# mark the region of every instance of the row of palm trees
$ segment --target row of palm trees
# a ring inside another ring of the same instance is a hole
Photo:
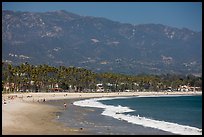
[[[189,76],[173,75],[165,74],[167,75],[137,75],[137,76],[121,74],[111,73],[95,73],[89,70],[83,68],[71,67],[67,67],[63,66],[55,67],[47,65],[46,64],[37,66],[28,64],[29,63],[24,63],[18,66],[14,66],[14,65],[2,62],[2,87],[5,91],[9,90],[9,92],[20,91],[46,92],[53,88],[56,83],[60,88],[67,91],[84,92],[90,91],[94,92],[97,88],[97,83],[102,83],[106,91],[114,91],[139,90],[137,91],[146,90],[152,90],[156,91],[164,89],[171,87],[175,89],[180,85],[202,86],[202,77],[197,77],[190,75]]]

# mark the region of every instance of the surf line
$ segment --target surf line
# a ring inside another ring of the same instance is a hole
[[[127,114],[124,114],[122,113],[136,111],[127,107],[119,106],[121,105],[115,106],[102,104],[102,103],[98,101],[103,100],[110,100],[118,98],[124,98],[122,97],[117,97],[113,98],[96,98],[88,99],[77,101],[76,100],[73,104],[77,106],[86,107],[90,107],[101,108],[105,110],[102,113],[102,115],[104,115],[112,117],[119,120],[123,120],[133,124],[141,125],[141,126],[154,128],[169,132],[176,134],[187,135],[202,135],[202,129],[185,125],[180,125],[180,124],[163,121],[156,120],[143,117],[139,116],[140,115],[136,116]]]

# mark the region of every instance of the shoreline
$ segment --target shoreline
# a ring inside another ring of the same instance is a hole
[[[167,95],[202,95],[202,92],[126,92],[104,93],[71,93],[63,92],[61,93],[20,93],[6,94],[2,94],[2,134],[20,134],[18,135],[27,134],[58,134],[56,135],[65,134],[87,134],[86,130],[81,130],[77,128],[67,127],[60,122],[56,121],[56,113],[60,111],[57,107],[51,104],[47,104],[42,101],[45,99],[45,102],[49,100],[75,99],[79,100],[88,98],[109,97],[122,97],[143,96],[147,96],[154,95],[152,96]],[[4,105],[4,98],[6,103]]]
[[[28,93],[16,93],[2,94],[2,102],[4,98],[5,99],[9,99],[10,97],[14,97],[20,99],[21,101],[28,102],[43,102],[44,98],[46,100],[44,101],[51,100],[70,99],[77,98],[81,99],[85,98],[104,97],[122,97],[141,96],[150,96],[171,95],[202,95],[202,91],[197,91],[179,92],[165,92],[161,91],[159,92],[113,92],[95,93],[97,92],[91,93],[78,93],[80,92],[75,93],[63,92],[59,92],[39,93],[41,92],[35,93],[32,92]]]
[[[99,108],[91,107],[82,107],[74,105],[74,102],[80,101],[82,99],[73,99],[65,100],[67,99],[63,100],[55,100],[47,101],[53,104],[63,104],[63,102],[65,102],[70,105],[68,105],[68,109],[60,114],[59,113],[59,117],[58,121],[64,123],[69,128],[71,124],[72,129],[73,128],[85,130],[88,135],[175,135],[172,133],[168,132],[157,129],[152,128],[144,127],[140,125],[134,125],[125,121],[118,120],[114,118],[107,116],[102,115],[103,109]]]
[[[83,107],[98,108],[103,109],[103,111],[101,114],[105,116],[109,116],[119,120],[125,121],[131,123],[135,125],[140,125],[145,127],[149,127],[154,129],[158,129],[164,131],[169,132],[173,134],[188,135],[201,135],[202,133],[202,127],[201,129],[197,127],[186,125],[184,123],[184,125],[172,122],[168,122],[163,120],[156,120],[149,118],[139,116],[133,116],[125,114],[125,113],[135,111],[128,107],[119,105],[117,106],[104,104],[99,101],[107,100],[122,99],[127,97],[114,97],[112,98],[94,98],[83,100],[78,101],[74,102],[74,106],[75,105]],[[148,97],[177,97],[177,95],[168,95],[170,96],[164,95],[161,95],[157,96],[145,96]],[[140,97],[146,97],[144,96],[137,96]]]

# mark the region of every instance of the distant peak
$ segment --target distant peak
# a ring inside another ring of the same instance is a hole
[[[55,13],[61,15],[63,15],[68,16],[66,15],[73,17],[73,18],[82,17],[80,15],[70,12],[69,12],[65,10],[57,10],[53,11],[46,12],[48,13]]]
[[[62,13],[69,13],[65,10],[52,10],[54,11],[49,11],[47,12],[51,12]]]

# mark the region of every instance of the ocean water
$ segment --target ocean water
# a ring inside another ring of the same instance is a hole
[[[73,105],[76,103],[81,100],[82,99],[65,99],[63,100],[52,100],[45,102],[49,104],[55,106],[60,109],[59,110],[56,114],[56,118],[53,120],[62,123],[67,127],[72,128],[72,129],[81,131],[86,135],[174,135],[174,133],[172,133],[160,130],[147,127],[144,127],[140,125],[136,125],[122,120],[119,120],[107,115],[107,116],[101,114],[104,112],[104,109],[93,107],[82,107],[77,105]],[[64,102],[66,102],[68,108],[64,109]],[[84,101],[89,103],[89,100]]]
[[[186,125],[199,128],[202,128],[202,96],[165,96],[161,97],[145,97],[125,98],[122,99],[104,100],[99,101],[104,104],[109,105],[117,106],[117,105],[129,107],[131,109],[136,110],[132,112],[127,112],[124,114],[128,114],[138,116],[138,115],[144,117],[156,120],[171,122],[176,123],[183,125]]]
[[[125,121],[132,124],[141,125],[145,127],[149,127],[169,132],[176,134],[184,134],[191,135],[189,134],[197,135],[195,134],[202,135],[202,96],[172,96],[153,96],[145,97],[147,96],[133,97],[127,97],[105,98],[97,98],[78,101],[73,104],[84,107],[89,107],[102,108],[105,110],[100,114],[112,117],[116,119]]]

